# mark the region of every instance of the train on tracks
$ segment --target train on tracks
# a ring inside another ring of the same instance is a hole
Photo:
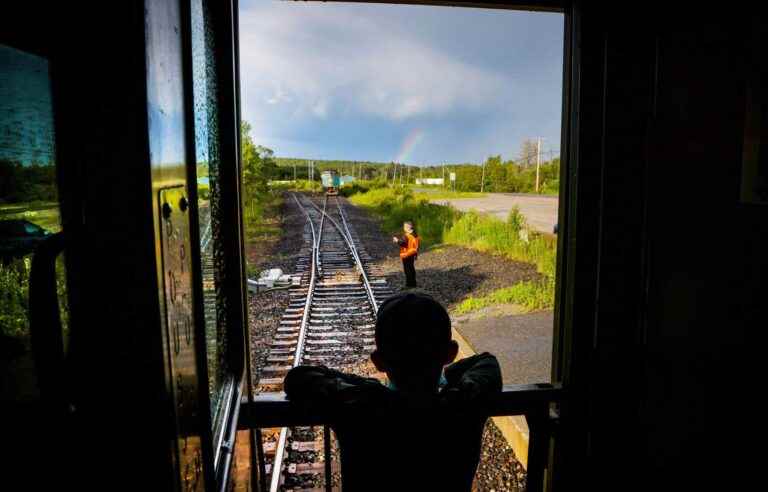
[[[338,191],[341,184],[341,178],[339,174],[336,170],[326,170],[321,173],[321,181],[323,189],[326,195],[331,196],[338,195]]]

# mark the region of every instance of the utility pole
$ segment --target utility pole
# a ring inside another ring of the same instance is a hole
[[[485,167],[485,161],[483,161],[482,168],[481,187],[481,188],[480,192],[483,193],[484,191],[484,185]]]
[[[442,163],[442,172],[443,186],[445,189],[445,163]]]
[[[540,172],[541,150],[541,142],[542,138],[538,136],[537,140],[537,144],[536,175],[535,190],[537,194],[539,191]]]

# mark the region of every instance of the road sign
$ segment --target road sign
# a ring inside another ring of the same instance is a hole
[[[452,172],[449,175],[450,181],[456,181],[456,173]]]

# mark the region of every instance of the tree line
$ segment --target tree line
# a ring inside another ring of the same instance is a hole
[[[515,160],[510,159],[504,160],[501,155],[489,156],[484,163],[471,163],[419,166],[370,161],[334,160],[316,160],[286,157],[276,157],[273,150],[254,143],[250,134],[251,126],[244,121],[241,128],[242,140],[243,181],[246,201],[255,199],[258,194],[266,191],[270,180],[309,180],[311,167],[314,181],[319,181],[322,171],[333,169],[344,175],[351,175],[361,180],[407,185],[415,185],[418,178],[445,178],[445,188],[451,187],[459,191],[512,192],[533,193],[537,191],[536,180],[537,168],[535,154],[525,146],[533,148],[529,142],[524,142],[522,156]],[[559,189],[560,159],[556,157],[539,163],[538,193],[557,194]],[[455,187],[449,180],[451,172],[456,174]]]
[[[19,162],[6,159],[0,159],[0,203],[14,203],[38,201],[53,201],[57,200],[56,173],[55,165],[23,165]]]

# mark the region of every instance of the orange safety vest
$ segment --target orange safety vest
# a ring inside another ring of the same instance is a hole
[[[400,258],[404,259],[418,254],[419,242],[419,238],[412,234],[406,233],[403,241],[401,241],[400,252]]]

